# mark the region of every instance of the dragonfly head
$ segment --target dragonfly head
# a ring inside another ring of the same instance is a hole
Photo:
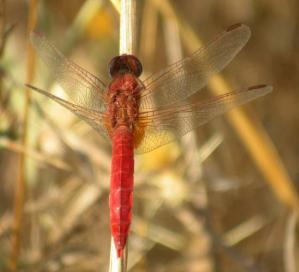
[[[117,74],[121,74],[128,73],[128,72],[132,73],[137,77],[141,76],[142,70],[142,65],[138,58],[132,55],[122,54],[124,55],[117,56],[112,59],[109,64],[109,73],[112,78]]]

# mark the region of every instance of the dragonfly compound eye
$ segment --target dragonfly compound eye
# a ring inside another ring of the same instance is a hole
[[[142,70],[142,65],[138,58],[132,55],[127,55],[126,54],[119,56],[115,57],[110,61],[109,66],[109,73],[111,77],[113,77],[118,74],[128,73],[128,72],[132,73],[137,77],[141,76]]]

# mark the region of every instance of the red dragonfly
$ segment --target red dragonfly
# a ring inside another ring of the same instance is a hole
[[[139,153],[148,152],[168,143],[202,125],[219,115],[237,106],[241,105],[266,94],[272,90],[271,86],[263,85],[251,87],[243,91],[228,93],[208,100],[188,102],[186,99],[204,87],[211,76],[221,71],[236,55],[248,41],[251,33],[249,27],[239,24],[230,27],[215,39],[195,52],[190,56],[175,63],[143,80],[138,79],[142,72],[142,66],[139,60],[134,56],[125,54],[113,58],[109,65],[109,72],[112,79],[108,85],[98,78],[66,58],[40,34],[32,33],[31,39],[42,60],[50,67],[56,79],[68,94],[69,101],[64,100],[48,92],[30,85],[26,86],[50,98],[71,111],[100,133],[109,137],[112,142],[112,156],[109,205],[110,209],[110,225],[113,238],[118,257],[122,257],[123,251],[126,244],[132,217],[133,193],[134,149]]]

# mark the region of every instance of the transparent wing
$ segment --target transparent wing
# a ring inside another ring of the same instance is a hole
[[[247,42],[251,34],[250,29],[246,25],[238,24],[229,28],[206,46],[199,49],[190,56],[171,65],[162,71],[151,76],[144,81],[145,89],[142,95],[140,109],[144,110],[152,108],[156,105],[158,107],[171,104],[185,99],[198,91],[207,84],[208,79],[213,75],[221,71],[237,54],[244,46]]]
[[[264,85],[252,87],[244,91],[227,93],[204,102],[186,103],[180,103],[158,109],[140,112],[139,123],[139,128],[144,129],[144,136],[140,144],[137,149],[137,153],[143,153],[148,152],[172,141],[184,135],[194,129],[208,122],[214,118],[228,111],[237,106],[241,105],[266,94],[272,90],[272,87]]]
[[[104,114],[98,111],[90,109],[85,108],[79,105],[76,105],[60,98],[48,92],[28,84],[26,84],[26,86],[44,95],[58,103],[69,110],[75,114],[81,119],[87,123],[98,132],[107,139],[108,135],[108,134],[106,130],[103,125],[103,120]]]
[[[104,83],[98,78],[68,59],[64,57],[62,53],[51,44],[47,40],[45,37],[38,33],[32,32],[30,36],[32,42],[39,55],[45,64],[49,67],[51,72],[57,81],[63,88],[72,102],[78,105],[100,111],[104,111],[105,103],[103,98],[106,87]]]

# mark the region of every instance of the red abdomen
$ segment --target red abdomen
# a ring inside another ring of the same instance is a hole
[[[133,193],[134,153],[133,155],[134,146],[132,133],[125,126],[121,126],[115,130],[112,139],[112,163],[111,170],[110,193],[109,205],[110,207],[110,218],[111,230],[117,252],[118,257],[121,257],[126,243],[131,222],[132,215]]]

